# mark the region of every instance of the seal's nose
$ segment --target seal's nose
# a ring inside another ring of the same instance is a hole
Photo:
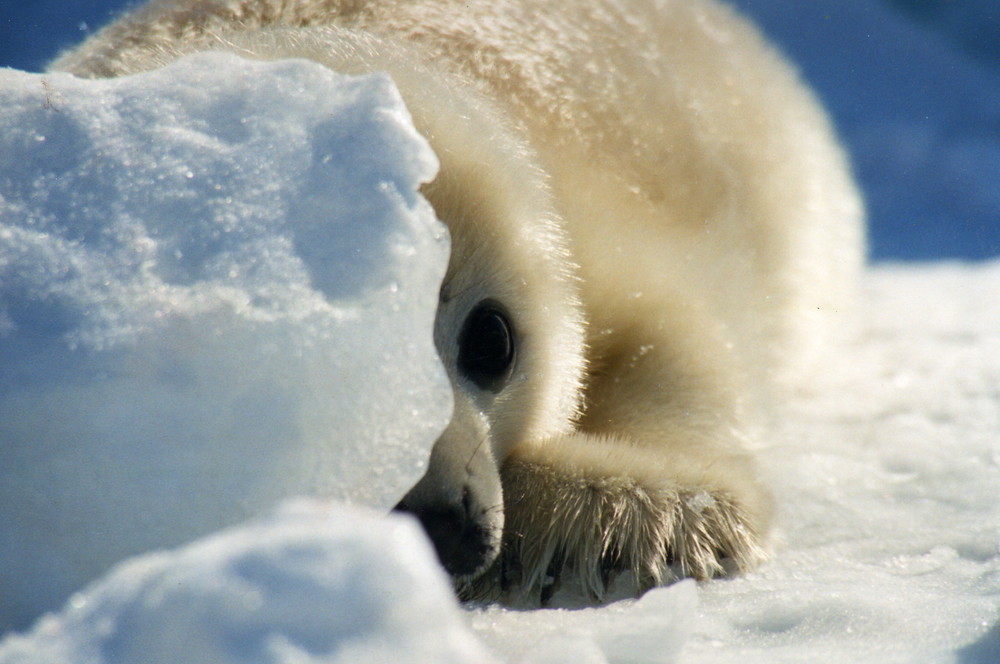
[[[491,532],[482,522],[474,507],[470,492],[466,487],[463,491],[461,503],[445,503],[437,502],[424,505],[410,505],[406,497],[394,507],[394,511],[410,513],[417,517],[434,546],[440,562],[448,573],[455,577],[469,577],[481,572],[491,561],[496,553]]]

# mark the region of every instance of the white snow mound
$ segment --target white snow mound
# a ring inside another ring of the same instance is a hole
[[[7,664],[177,664],[184,661],[208,664],[380,664],[386,662],[484,664],[494,661],[471,635],[454,600],[450,586],[417,522],[409,517],[389,516],[327,502],[300,500],[264,519],[220,533],[174,552],[147,554],[124,563],[103,579],[72,597],[63,613],[42,619],[28,636],[9,638],[0,648],[0,662]]]
[[[320,495],[388,510],[421,475],[433,440],[449,418],[451,392],[432,343],[433,318],[449,248],[447,233],[417,189],[436,174],[437,159],[415,130],[394,86],[386,76],[345,77],[308,61],[250,62],[225,54],[201,54],[147,74],[104,82],[0,69],[0,423],[0,630],[24,627],[125,556],[183,543],[265,511],[289,495]]]

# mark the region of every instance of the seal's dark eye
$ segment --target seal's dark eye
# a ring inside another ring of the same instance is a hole
[[[513,330],[508,318],[498,304],[489,300],[483,300],[471,311],[464,324],[458,340],[459,347],[457,364],[460,372],[482,389],[498,392],[509,377],[515,359],[515,342]]]

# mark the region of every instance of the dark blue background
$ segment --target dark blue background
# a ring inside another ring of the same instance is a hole
[[[733,0],[743,11],[752,16],[797,63],[828,106],[849,149],[869,205],[871,254],[875,260],[922,259],[980,259],[1000,255],[1000,0]],[[131,3],[126,0],[0,0],[0,65],[38,72],[61,49],[73,45]]]

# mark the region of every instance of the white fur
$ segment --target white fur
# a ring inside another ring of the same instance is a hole
[[[54,67],[89,76],[116,76],[156,67],[192,50],[228,49],[256,58],[307,57],[346,73],[388,70],[442,162],[441,175],[425,192],[453,234],[453,253],[439,308],[435,339],[456,387],[456,413],[435,447],[428,472],[403,503],[418,514],[449,505],[482,530],[483,563],[459,580],[465,595],[546,601],[561,582],[600,599],[614,577],[625,578],[633,593],[684,574],[700,578],[750,568],[764,557],[771,518],[770,495],[758,482],[746,444],[772,384],[808,380],[808,358],[821,344],[826,327],[846,308],[862,255],[862,209],[843,158],[822,112],[788,67],[740,16],[711,0],[592,0],[558,3],[547,0],[181,0],[157,2],[126,16],[56,62]],[[471,308],[488,297],[510,312],[519,345],[513,374],[497,393],[479,388],[457,370],[458,335]]]

